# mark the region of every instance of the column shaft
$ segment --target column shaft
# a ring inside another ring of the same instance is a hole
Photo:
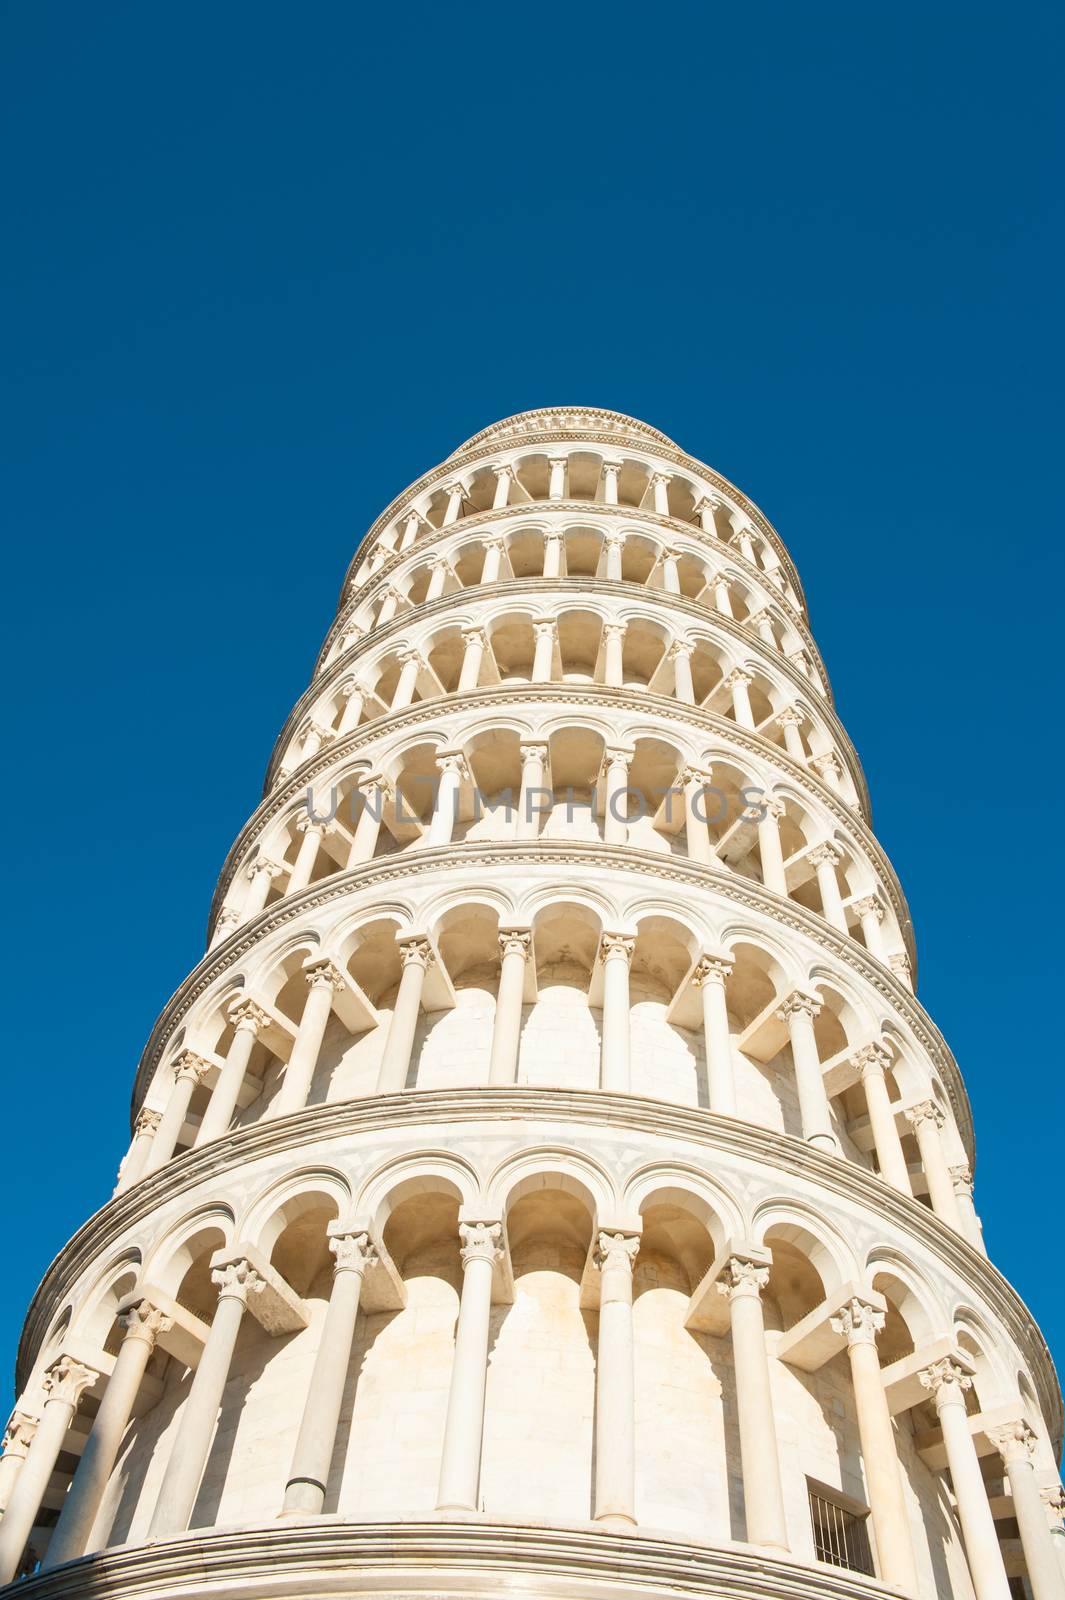
[[[603,992],[601,1086],[605,1091],[628,1093],[631,1087],[630,1037],[629,966],[634,946],[634,939],[616,935],[603,935],[602,954],[604,967]]]
[[[438,1509],[476,1510],[478,1501],[494,1259],[499,1255],[500,1223],[461,1225],[463,1276],[445,1428],[437,1504]]]
[[[635,1526],[635,1400],[632,1301],[633,1265],[640,1241],[636,1236],[600,1233],[596,1259],[601,1271],[600,1305],[596,1370],[596,1463],[594,1509],[595,1520],[611,1525]]]
[[[377,1089],[378,1094],[399,1093],[406,1087],[415,1035],[421,1006],[421,998],[426,972],[432,957],[425,941],[415,941],[401,949],[403,969],[379,1071]]]
[[[499,937],[502,952],[500,973],[493,1029],[489,1069],[489,1083],[493,1085],[514,1084],[517,1078],[526,960],[532,937],[526,932],[502,932]]]
[[[734,1258],[726,1266],[730,1306],[730,1326],[734,1365],[747,1542],[786,1550],[788,1546],[773,1405],[760,1292],[768,1280],[768,1270]]]

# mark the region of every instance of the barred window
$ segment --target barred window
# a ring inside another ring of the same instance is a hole
[[[870,1576],[875,1576],[867,1529],[868,1510],[837,1491],[807,1479],[816,1558],[826,1563]]]

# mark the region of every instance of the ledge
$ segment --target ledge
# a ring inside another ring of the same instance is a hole
[[[127,1230],[153,1214],[162,1203],[260,1157],[331,1139],[347,1139],[402,1125],[409,1128],[460,1123],[509,1124],[535,1120],[684,1140],[704,1147],[709,1160],[720,1151],[776,1168],[841,1198],[863,1205],[891,1226],[918,1240],[969,1284],[975,1285],[1026,1356],[1038,1387],[1041,1408],[1057,1450],[1062,1434],[1062,1400],[1050,1352],[1022,1299],[992,1263],[918,1201],[903,1196],[875,1174],[790,1136],[736,1119],[633,1095],[579,1089],[487,1088],[414,1091],[311,1107],[290,1116],[266,1120],[179,1156],[108,1201],[75,1234],[48,1269],[29,1307],[20,1343],[16,1371],[16,1392],[20,1392],[51,1317],[82,1271],[121,1240]]]
[[[327,1600],[376,1595],[392,1600],[408,1596],[505,1597],[515,1593],[568,1600],[577,1592],[594,1600],[636,1595],[667,1600],[681,1593],[713,1600],[900,1600],[899,1592],[877,1581],[830,1567],[768,1556],[747,1545],[701,1546],[660,1532],[607,1533],[593,1528],[498,1522],[474,1516],[456,1520],[428,1518],[358,1524],[330,1516],[306,1524],[285,1522],[193,1534],[154,1545],[117,1547],[9,1586],[3,1593],[32,1600],[105,1600],[180,1596],[182,1600],[211,1600],[215,1596],[245,1600]]]

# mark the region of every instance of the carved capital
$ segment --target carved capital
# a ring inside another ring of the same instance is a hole
[[[134,1136],[153,1136],[157,1130],[161,1121],[161,1113],[147,1107],[142,1107],[138,1113],[134,1125]]]
[[[906,1107],[905,1115],[915,1130],[922,1122],[929,1121],[938,1129],[943,1128],[945,1121],[945,1114],[931,1099]]]
[[[345,700],[349,700],[356,696],[364,696],[366,692],[365,686],[352,677],[343,681],[340,685],[338,691],[339,696]]]
[[[972,1197],[974,1184],[972,1172],[968,1164],[964,1162],[949,1166],[949,1171],[955,1193],[960,1196]]]
[[[808,853],[808,860],[815,868],[823,865],[835,868],[843,859],[842,853],[833,843],[826,841],[817,846]]]
[[[498,936],[501,953],[504,958],[510,955],[521,955],[523,959],[527,957],[531,946],[532,936],[531,931],[520,929],[513,929],[505,930],[501,929]]]
[[[504,1255],[502,1243],[502,1225],[499,1221],[489,1223],[459,1223],[460,1253],[464,1269],[474,1260],[486,1260],[493,1263],[502,1259]]]
[[[437,769],[441,774],[450,773],[456,774],[461,780],[469,779],[470,773],[464,754],[460,751],[447,751],[437,756],[435,763]]]
[[[379,1261],[378,1254],[368,1233],[364,1231],[332,1231],[336,1224],[331,1224],[328,1248],[335,1257],[334,1275],[348,1271],[360,1274]]]
[[[1036,1438],[1034,1431],[1024,1420],[1019,1419],[1012,1423],[989,1430],[988,1436],[1006,1465],[1029,1461],[1034,1453]]]
[[[399,952],[400,960],[404,968],[414,965],[419,966],[428,971],[433,964],[435,958],[429,941],[421,937],[413,937],[399,941]]]
[[[850,1059],[862,1081],[869,1075],[883,1074],[891,1064],[892,1058],[890,1051],[881,1043],[874,1041],[861,1047],[853,1053]]]
[[[920,1371],[918,1375],[921,1385],[932,1394],[938,1407],[949,1402],[964,1405],[964,1391],[972,1387],[972,1379],[959,1364],[949,1358],[945,1358]]]
[[[617,933],[603,933],[599,953],[600,959],[604,961],[623,958],[627,965],[631,960],[635,945],[635,938]]]
[[[750,685],[753,681],[752,676],[741,669],[737,668],[731,671],[723,681],[723,686],[729,689],[732,689],[739,685]]]
[[[878,898],[873,894],[863,897],[853,902],[854,909],[861,919],[869,916],[874,917],[878,923],[883,921],[884,915],[884,909]]]
[[[846,1337],[848,1345],[863,1343],[875,1343],[876,1334],[884,1328],[885,1314],[857,1297],[853,1297],[829,1320],[832,1330]]]
[[[782,1000],[776,1012],[777,1018],[789,1024],[793,1017],[806,1016],[812,1021],[818,1016],[822,1008],[822,1002],[817,996],[797,989]]]
[[[533,763],[543,766],[547,761],[549,752],[547,744],[522,741],[519,745],[519,753],[522,766]]]
[[[219,1287],[219,1298],[231,1298],[240,1300],[242,1304],[247,1305],[249,1295],[262,1293],[265,1288],[265,1281],[247,1260],[242,1259],[211,1270],[211,1280]]]
[[[334,819],[324,819],[320,820],[308,813],[297,820],[296,827],[297,831],[303,834],[313,834],[320,838],[336,832],[336,824]]]
[[[238,999],[231,1004],[227,1011],[227,1018],[236,1030],[253,1033],[258,1036],[259,1031],[267,1026],[271,1020],[266,1011],[251,999]]]
[[[640,1245],[640,1238],[636,1235],[599,1231],[593,1258],[595,1264],[601,1271],[608,1267],[620,1267],[632,1270]]]
[[[604,750],[603,767],[606,772],[613,768],[620,768],[627,775],[629,764],[633,757],[634,752],[632,748],[626,747],[609,747]]]
[[[195,1084],[202,1083],[210,1070],[210,1064],[203,1058],[191,1050],[185,1050],[177,1059],[174,1065],[174,1073],[175,1081],[189,1080]]]
[[[46,1395],[46,1402],[57,1401],[76,1407],[82,1395],[99,1378],[99,1373],[90,1367],[67,1356],[61,1356],[45,1373],[42,1385]]]
[[[533,629],[536,640],[547,639],[554,640],[557,634],[557,623],[552,619],[546,619],[533,622]]]
[[[768,1266],[734,1254],[725,1264],[722,1273],[717,1283],[718,1292],[729,1298],[738,1295],[758,1296],[768,1283],[770,1271]]]
[[[118,1319],[126,1330],[125,1338],[138,1338],[153,1348],[160,1334],[168,1331],[174,1325],[172,1320],[148,1300],[144,1299],[125,1307]]]
[[[693,643],[687,640],[677,639],[671,645],[667,653],[669,660],[675,660],[681,657],[690,658],[694,652],[695,647]]]
[[[247,877],[252,880],[262,872],[272,880],[280,876],[285,869],[282,865],[265,856],[260,856],[247,867]]]
[[[4,1456],[19,1457],[25,1456],[35,1435],[39,1424],[38,1419],[16,1409],[10,1416],[3,1435],[2,1450]]]
[[[805,719],[802,713],[792,705],[783,709],[774,719],[775,723],[782,728],[787,726],[800,727]]]
[[[695,987],[700,988],[709,983],[717,983],[724,987],[726,981],[733,971],[733,963],[722,957],[703,955],[698,962],[693,972],[692,980]]]
[[[604,642],[611,640],[623,641],[627,630],[627,625],[622,622],[609,622],[602,625],[602,635]]]
[[[344,976],[331,959],[322,957],[305,964],[303,970],[304,978],[310,988],[314,989],[327,988],[336,991],[342,990],[345,986],[346,981]]]

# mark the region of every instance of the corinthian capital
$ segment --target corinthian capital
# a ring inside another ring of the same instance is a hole
[[[331,959],[323,957],[305,962],[303,969],[304,978],[310,988],[328,987],[333,990],[340,991],[345,987],[345,977]]]
[[[195,1083],[202,1083],[210,1070],[210,1064],[202,1057],[190,1050],[185,1050],[177,1059],[174,1065],[174,1075],[176,1081],[191,1080]]]
[[[34,1437],[38,1426],[38,1419],[16,1409],[10,1416],[3,1435],[2,1450],[5,1456],[25,1456]]]
[[[594,1258],[594,1263],[601,1271],[608,1267],[620,1266],[632,1270],[640,1245],[640,1239],[637,1235],[599,1231]]]
[[[245,1259],[240,1259],[211,1270],[211,1280],[219,1287],[219,1298],[232,1298],[240,1300],[242,1304],[247,1305],[249,1294],[261,1294],[266,1286],[265,1281],[250,1263]]]
[[[134,1126],[134,1136],[153,1136],[157,1130],[161,1121],[161,1113],[143,1106],[138,1113]]]
[[[146,1299],[142,1299],[126,1306],[119,1314],[118,1319],[125,1328],[127,1338],[139,1338],[154,1348],[159,1335],[170,1330],[173,1325],[173,1320]]]
[[[729,1298],[742,1294],[757,1296],[768,1284],[770,1273],[769,1266],[735,1255],[729,1258],[716,1285],[718,1292]]]
[[[399,944],[399,956],[403,966],[416,965],[420,966],[427,970],[432,966],[435,958],[430,944],[427,939],[417,936],[402,940]]]
[[[822,1002],[818,996],[797,989],[785,997],[777,1008],[776,1015],[778,1019],[788,1023],[793,1017],[806,1016],[813,1020],[818,1016],[822,1008]]]
[[[1030,1460],[1035,1448],[1036,1436],[1030,1426],[1022,1418],[1012,1423],[989,1430],[988,1436],[1006,1465]]]
[[[832,1330],[846,1337],[848,1345],[863,1343],[875,1343],[876,1334],[885,1326],[885,1313],[857,1297],[853,1297],[829,1320]]]
[[[952,1399],[964,1404],[963,1391],[972,1387],[972,1379],[957,1362],[948,1357],[933,1363],[918,1373],[920,1384],[932,1393],[938,1405]]]
[[[915,1129],[924,1121],[931,1121],[937,1129],[943,1128],[945,1121],[945,1115],[935,1102],[929,1099],[906,1108],[905,1115]]]
[[[460,1241],[460,1254],[464,1268],[476,1260],[486,1260],[494,1263],[503,1258],[504,1252],[502,1241],[502,1222],[488,1222],[486,1223],[460,1223],[459,1228]]]
[[[67,1356],[62,1356],[47,1371],[43,1380],[43,1387],[48,1401],[59,1401],[76,1407],[82,1395],[98,1378],[98,1372],[90,1367]]]
[[[336,1256],[334,1275],[347,1270],[361,1274],[368,1268],[376,1264],[379,1258],[369,1234],[364,1231],[345,1231],[335,1224],[330,1224],[329,1250]]]

